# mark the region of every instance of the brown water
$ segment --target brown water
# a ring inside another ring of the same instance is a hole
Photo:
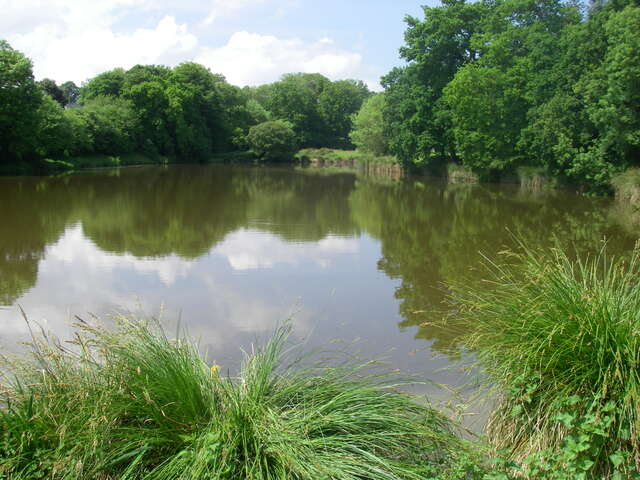
[[[351,173],[287,168],[236,168],[213,166],[135,167],[66,177],[2,177],[0,181],[0,343],[11,349],[29,333],[17,306],[22,306],[30,319],[65,337],[74,316],[101,315],[131,310],[163,315],[170,323],[179,319],[209,352],[209,358],[233,369],[240,349],[265,336],[280,322],[292,316],[296,336],[307,339],[310,346],[328,345],[351,350],[366,358],[386,356],[393,366],[436,381],[458,385],[466,379],[457,371],[441,371],[458,357],[448,349],[455,344],[455,332],[429,325],[444,295],[444,281],[475,281],[481,277],[480,252],[490,258],[514,243],[513,233],[528,244],[550,246],[554,238],[583,252],[596,250],[605,236],[612,252],[631,250],[637,237],[628,229],[610,199],[591,199],[560,191],[528,192],[513,186],[447,185],[428,179],[396,181],[364,178]]]

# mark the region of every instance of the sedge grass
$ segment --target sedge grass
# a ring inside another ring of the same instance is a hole
[[[493,387],[490,394],[495,400],[495,407],[488,422],[487,433],[494,444],[510,451],[513,459],[524,459],[536,453],[547,452],[537,459],[546,462],[560,451],[574,449],[562,457],[564,463],[582,461],[581,472],[588,475],[574,478],[607,478],[614,473],[638,471],[640,459],[640,259],[638,250],[619,259],[608,255],[605,248],[592,257],[573,259],[560,249],[544,252],[523,247],[519,253],[507,252],[504,263],[486,261],[488,279],[483,286],[453,285],[451,297],[452,317],[472,327],[463,336],[463,343],[477,355],[478,363]]]
[[[206,364],[195,344],[183,336],[171,341],[157,323],[120,318],[117,328],[109,330],[84,323],[78,324],[74,343],[69,346],[47,336],[33,340],[31,357],[5,365],[1,371],[7,372],[0,409],[0,478],[13,480],[48,479],[196,480],[205,479],[236,480],[329,480],[384,480],[432,478],[460,468],[456,460],[465,449],[452,433],[450,423],[428,406],[397,390],[389,376],[369,371],[372,365],[355,365],[348,362],[335,366],[291,359],[286,346],[290,328],[280,327],[265,346],[247,355],[237,378],[225,378]]]

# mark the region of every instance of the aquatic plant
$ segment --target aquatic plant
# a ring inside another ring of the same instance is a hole
[[[469,326],[462,338],[465,345],[476,353],[479,366],[492,386],[489,394],[495,402],[486,431],[493,444],[508,450],[514,459],[524,460],[524,470],[535,478],[616,478],[626,478],[640,466],[640,260],[638,250],[625,257],[614,258],[608,255],[605,248],[589,258],[572,258],[560,249],[544,252],[522,246],[519,252],[504,252],[505,262],[486,261],[488,276],[482,286],[452,285],[450,317]],[[542,476],[542,471],[566,475],[573,470],[576,476]]]
[[[172,341],[158,323],[121,317],[115,329],[107,329],[82,322],[77,325],[75,340],[68,345],[46,335],[34,339],[29,358],[7,362],[2,371],[12,373],[5,376],[0,413],[0,478],[13,479],[256,479],[384,479],[463,478],[475,468],[461,441],[454,436],[449,422],[426,404],[400,391],[392,376],[379,372],[373,363],[357,364],[348,361],[333,365],[293,354],[288,347],[289,326],[280,327],[266,345],[247,355],[237,377],[221,376],[218,366],[209,367],[193,342],[183,335]]]

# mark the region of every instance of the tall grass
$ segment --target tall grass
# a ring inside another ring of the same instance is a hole
[[[489,438],[498,446],[509,450],[514,458],[524,459],[531,454],[547,452],[536,460],[545,462],[562,451],[563,469],[582,461],[581,472],[592,476],[574,478],[604,478],[614,473],[635,471],[640,465],[640,261],[638,250],[624,258],[611,257],[604,249],[587,259],[573,259],[561,250],[543,252],[522,247],[521,253],[505,252],[506,257],[503,263],[486,262],[488,279],[481,288],[458,285],[452,286],[452,314],[458,322],[462,319],[471,328],[463,337],[467,347],[475,351],[480,365],[493,387],[492,394],[496,402],[487,427]]]
[[[279,328],[267,344],[246,356],[238,378],[223,377],[205,362],[195,345],[184,336],[171,340],[157,323],[120,318],[116,329],[108,330],[80,322],[71,345],[46,336],[34,340],[29,358],[8,362],[1,369],[5,374],[0,413],[0,478],[7,479],[225,479],[274,480],[287,479],[384,480],[429,478],[460,468],[455,458],[465,449],[452,433],[449,423],[433,409],[398,391],[391,377],[371,370],[372,365],[341,364],[333,366],[293,356],[288,347],[289,327]]]

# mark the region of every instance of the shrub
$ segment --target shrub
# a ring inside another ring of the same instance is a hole
[[[268,161],[287,160],[291,160],[297,149],[297,145],[296,136],[290,123],[282,120],[274,120],[265,122],[250,128],[247,138],[248,143],[253,152],[257,155],[260,160]]]

